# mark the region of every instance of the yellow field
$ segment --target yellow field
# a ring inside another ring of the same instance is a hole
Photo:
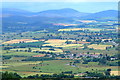
[[[102,39],[102,41],[109,40],[113,40],[111,39]]]
[[[60,49],[54,49],[54,51],[48,49],[51,49],[49,48],[41,48],[43,49],[37,48],[31,48],[32,52],[36,51],[40,51],[51,52],[58,53],[62,53],[64,52]],[[20,50],[28,50],[28,48],[18,48],[14,49],[10,49],[13,51]]]
[[[110,75],[120,76],[120,71],[112,71],[111,70]]]
[[[0,66],[0,68],[6,68],[10,66],[8,66]]]
[[[30,42],[37,42],[39,40],[27,39],[15,39],[13,40],[8,41],[1,43],[4,44],[11,44],[23,42],[27,43]]]
[[[54,49],[54,51],[48,49],[51,49],[49,48],[41,48],[43,49],[35,48],[37,49],[33,48],[32,47],[32,51],[41,51],[50,52],[59,53],[63,53],[63,50],[59,49]]]
[[[73,31],[86,30],[95,31],[99,31],[103,29],[95,28],[73,28],[71,29],[60,29],[57,31]]]
[[[44,42],[47,43],[65,43],[66,41],[66,40],[54,39],[50,39]]]
[[[57,31],[73,31],[84,30],[81,28],[75,28],[71,29],[60,29]]]
[[[60,47],[74,47],[72,46],[80,47],[84,45],[82,44],[67,44],[65,43],[67,40],[54,39],[50,39],[50,40],[44,42],[49,44],[45,44],[41,46],[47,46]],[[71,41],[74,42],[75,40],[69,40],[67,41]]]
[[[60,47],[75,47],[73,46],[78,47],[82,47],[84,45],[82,44],[64,44],[66,43],[60,44],[56,44],[52,43],[54,44],[45,44],[42,46],[47,46]]]
[[[2,43],[2,40],[0,40],[0,43]]]
[[[77,20],[84,23],[89,23],[96,22],[98,21],[92,20]]]
[[[50,39],[47,41],[44,42],[49,44],[45,44],[41,46],[47,46],[60,47],[67,47],[78,46],[82,46],[82,44],[67,44],[65,43],[67,40],[54,39]],[[67,41],[71,41],[74,42],[75,40],[69,40]]]
[[[82,44],[62,44],[64,45],[56,46],[54,47],[74,47],[72,46],[80,47],[84,45]]]
[[[105,47],[110,47],[111,46],[112,48],[112,45],[101,45],[94,44],[90,45],[87,47],[91,48],[104,50],[107,48]]]
[[[56,43],[54,44],[61,43],[65,43],[67,40],[56,39],[50,39],[44,42],[47,43]],[[69,41],[76,41],[74,40],[68,40]]]
[[[96,31],[99,31],[103,29],[95,28],[84,28],[84,30]]]

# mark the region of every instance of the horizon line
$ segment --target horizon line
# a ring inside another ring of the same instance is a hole
[[[79,12],[88,13],[90,12],[85,12],[81,11],[71,8],[65,8],[55,9],[51,9],[39,11],[32,11],[23,9],[15,8],[0,8],[1,9],[14,9],[27,11],[36,13],[39,12],[51,10],[55,10],[68,9],[72,9],[78,11]],[[91,13],[95,13],[105,11],[112,10],[119,11],[115,9],[107,9],[109,10],[105,10],[94,12]]]

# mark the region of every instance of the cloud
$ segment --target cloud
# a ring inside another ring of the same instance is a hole
[[[4,1],[0,0],[0,2],[119,2],[119,0],[28,0],[30,1],[26,0],[2,0]]]

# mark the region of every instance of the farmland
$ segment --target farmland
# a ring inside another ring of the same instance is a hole
[[[60,47],[74,47],[75,45],[75,47],[79,46],[79,47],[83,45],[81,44],[67,44],[64,42],[68,41],[72,42],[76,40],[56,40],[52,39],[54,40],[49,40],[44,42],[49,44],[45,44],[42,46],[47,46]]]
[[[94,31],[99,31],[104,29],[94,28],[71,28],[69,29],[60,29],[57,31],[81,31],[79,30],[83,31],[85,30]]]
[[[113,74],[117,76],[118,75],[116,71],[118,71],[119,62],[118,53],[118,47],[117,34],[116,30],[110,30],[112,29],[116,29],[116,26],[112,26],[111,29],[107,26],[103,26],[102,28],[99,28],[98,23],[103,24],[104,23],[94,22],[89,22],[88,20],[87,24],[84,24],[85,27],[81,27],[80,25],[72,25],[72,27],[66,26],[68,27],[60,28],[56,28],[51,31],[52,30],[42,30],[32,31],[17,33],[18,32],[12,33],[7,33],[7,32],[1,35],[3,39],[1,43],[3,60],[2,65],[1,67],[0,65],[1,71],[5,72],[5,71],[18,73],[20,76],[24,77],[33,76],[37,74],[42,75],[51,75],[56,74],[58,75],[62,73],[62,74],[73,75],[76,77],[81,77],[89,75],[89,73],[101,74],[105,76],[108,75],[106,72],[110,73],[109,76],[112,76]],[[93,23],[93,25],[90,24]]]
[[[16,72],[21,75],[24,76],[39,74],[51,74],[56,73],[58,74],[65,71],[71,71],[72,69],[73,73],[76,73],[88,71],[100,71],[104,70],[103,71],[108,68],[110,68],[114,70],[118,70],[116,69],[117,67],[102,66],[98,66],[97,63],[93,62],[91,62],[90,61],[89,66],[86,64],[77,64],[77,67],[71,66],[68,64],[73,60],[53,60],[51,61],[44,61],[43,63],[40,61],[31,62],[27,62],[15,61],[17,62],[13,61],[7,62],[3,64],[4,68],[3,66],[3,71],[7,71],[5,70]],[[14,64],[14,65],[11,64],[15,63]],[[41,63],[43,64],[40,64]]]
[[[105,47],[112,47],[112,45],[101,45],[94,44],[90,45],[87,47],[91,48],[104,50],[107,48]]]
[[[50,52],[59,53],[64,52],[60,49],[49,50],[52,48],[41,48],[43,49],[37,48],[31,48],[32,51],[30,52],[41,51]],[[15,50],[21,51],[25,51],[30,49],[28,48],[17,48],[15,49],[11,49],[11,51],[17,51]]]
[[[82,30],[84,29],[78,28],[74,28],[72,29],[60,29],[57,31],[77,31]]]
[[[14,40],[3,42],[3,44],[10,44],[23,42],[27,43],[30,42],[37,42],[38,40],[26,39],[17,39],[15,40]]]
[[[111,73],[109,74],[113,75],[120,75],[119,72],[120,74],[120,71],[111,71]]]

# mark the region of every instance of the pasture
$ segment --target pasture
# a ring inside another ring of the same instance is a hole
[[[63,53],[64,52],[60,49],[53,49],[53,50],[50,48],[40,48],[42,49],[38,48],[30,48],[32,50],[30,51],[34,53],[35,51],[39,51],[44,52],[42,51],[47,52],[59,53]],[[9,49],[12,51],[17,51],[15,50],[19,51],[26,52],[24,51],[29,50],[29,48],[16,48],[14,49]],[[38,52],[37,54],[39,54]]]
[[[2,53],[2,56],[27,56],[30,57],[28,56],[40,55],[40,53],[28,52],[17,52],[13,50],[11,51],[4,51],[6,50],[2,51],[5,53]],[[24,47],[23,49],[25,50]],[[42,54],[41,53],[41,55],[42,55]]]
[[[98,62],[90,62],[87,64],[77,63],[76,66],[70,65],[70,62],[73,62],[73,60],[51,60],[49,61],[42,61],[44,62],[38,61],[9,61],[4,63],[3,66],[6,66],[1,68],[3,68],[3,71],[12,71],[16,72],[22,76],[23,77],[31,75],[40,74],[51,74],[55,73],[58,74],[62,72],[69,71],[73,71],[73,73],[85,72],[87,71],[91,72],[95,72],[99,71],[101,72],[109,68],[113,69],[111,70],[115,70],[118,68],[114,66],[110,66],[98,65]]]
[[[101,45],[97,44],[99,45],[95,44],[91,44],[93,45],[90,45],[87,47],[96,49],[105,50],[106,48],[107,47],[112,47],[112,45],[103,45],[99,44]]]

